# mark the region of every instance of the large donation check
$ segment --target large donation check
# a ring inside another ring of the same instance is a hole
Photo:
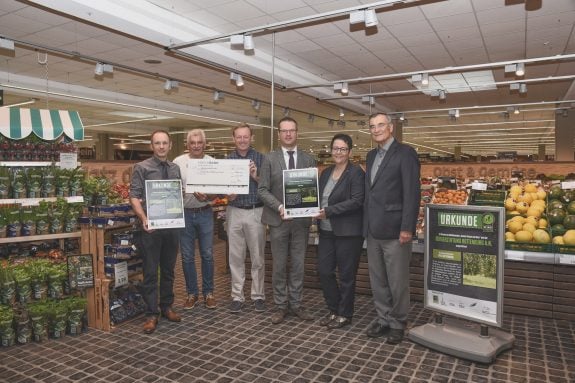
[[[186,186],[186,193],[191,193],[198,192],[208,194],[249,194],[249,185],[250,173],[249,169],[250,159],[189,159],[187,163]]]

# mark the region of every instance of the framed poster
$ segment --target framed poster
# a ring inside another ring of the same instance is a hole
[[[146,203],[148,222],[148,228],[153,229],[184,228],[185,226],[183,200],[183,196],[181,180],[177,179],[173,180],[145,180]]]
[[[85,288],[94,287],[93,254],[84,254],[82,255],[69,255],[67,258],[67,263],[69,282],[71,289]]]
[[[188,159],[187,163],[186,184],[186,193],[190,193],[199,192],[207,194],[249,194],[250,173],[249,169],[250,159]]]
[[[437,204],[428,204],[426,207],[425,282],[424,301],[427,308],[481,323],[501,327],[502,323],[505,209],[500,207],[474,206],[460,206]]]
[[[304,169],[299,169],[283,170],[283,196],[284,214],[286,218],[312,217],[317,215],[320,209],[319,204],[319,199],[318,172],[317,168],[306,168]]]

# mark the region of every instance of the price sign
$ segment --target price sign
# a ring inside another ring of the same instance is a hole
[[[126,261],[122,262],[121,262],[114,265],[115,283],[115,287],[118,287],[123,286],[128,284],[128,265]]]
[[[78,153],[60,153],[60,168],[65,169],[75,169],[78,167],[77,154]]]

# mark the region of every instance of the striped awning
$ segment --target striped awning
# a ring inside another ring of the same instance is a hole
[[[0,134],[9,138],[18,140],[26,137],[33,133],[37,136],[45,140],[53,140],[64,134],[73,140],[84,140],[84,128],[79,115],[77,111],[60,110],[38,109],[0,107]]]

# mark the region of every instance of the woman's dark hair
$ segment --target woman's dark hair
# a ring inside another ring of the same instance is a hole
[[[331,142],[330,148],[333,148],[333,144],[335,140],[341,140],[345,142],[349,150],[351,150],[353,147],[353,143],[352,139],[349,135],[341,133],[337,133],[339,134],[335,134],[332,139]]]

